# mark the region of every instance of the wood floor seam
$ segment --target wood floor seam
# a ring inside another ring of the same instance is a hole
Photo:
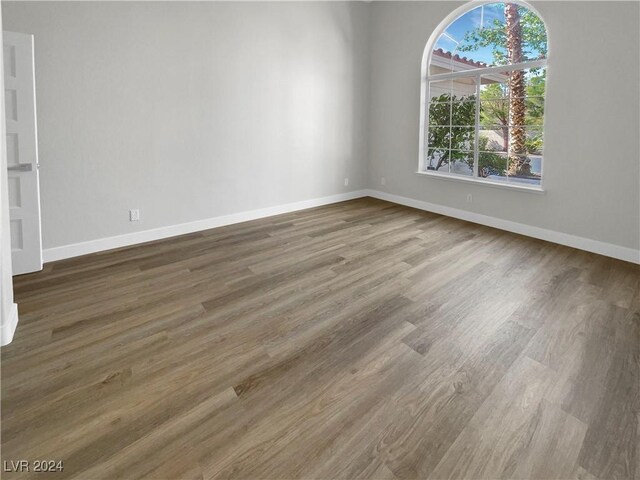
[[[42,272],[14,277],[20,319],[13,342],[0,351],[2,461],[59,459],[65,466],[54,478],[101,479],[357,479],[400,480],[449,479],[640,479],[640,266],[367,197],[46,264]],[[4,471],[3,479],[44,478],[33,472]]]

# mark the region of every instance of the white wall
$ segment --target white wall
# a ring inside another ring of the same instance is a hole
[[[426,42],[438,23],[462,2],[244,3],[164,2],[4,2],[4,29],[35,34],[44,249],[368,188],[425,202],[609,244],[628,249],[640,249],[639,72],[639,5],[635,2],[534,2],[549,26],[550,48],[543,195],[459,183],[417,175],[421,56]],[[142,222],[128,222],[128,209],[141,208]],[[466,202],[468,192],[473,194],[473,203]]]
[[[16,327],[18,318],[17,313],[17,307],[13,300],[13,292],[10,237],[9,230],[9,210],[7,176],[6,133],[4,98],[4,76],[0,74],[0,345],[4,345],[10,342]],[[0,35],[0,65],[3,65],[2,60],[3,51],[2,44],[2,38]],[[2,22],[2,15],[0,11],[0,25]]]
[[[550,45],[546,111],[544,181],[546,194],[542,195],[459,183],[417,174],[419,138],[420,67],[425,44],[438,24],[463,2],[435,2],[376,2],[372,3],[370,173],[370,187],[388,193],[599,241],[636,250],[640,248],[640,173],[639,138],[640,126],[639,69],[640,45],[639,4],[635,2],[564,2],[550,1],[532,2],[547,23]],[[468,192],[473,195],[473,203],[466,202]],[[380,186],[380,177],[386,177],[386,186]]]
[[[362,189],[366,185],[368,114],[368,6],[363,3],[57,2],[3,2],[5,30],[35,34],[35,44],[43,239],[44,249]],[[129,223],[128,209],[140,208],[142,221]],[[344,177],[351,179],[345,188]]]

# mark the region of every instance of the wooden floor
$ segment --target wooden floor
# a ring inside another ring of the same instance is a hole
[[[361,199],[45,265],[44,272],[14,278],[21,316],[14,343],[2,349],[2,460],[64,460],[64,471],[56,474],[4,473],[3,478],[160,479],[435,478],[538,478],[587,479],[640,478],[640,271],[632,264],[376,200]]]

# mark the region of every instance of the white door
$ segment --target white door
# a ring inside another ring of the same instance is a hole
[[[42,270],[42,252],[39,184],[36,121],[33,35],[20,33],[3,32],[4,49],[3,53],[4,67],[7,163],[13,274],[20,274]]]

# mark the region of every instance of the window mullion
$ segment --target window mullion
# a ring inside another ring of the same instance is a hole
[[[478,178],[479,166],[479,133],[480,111],[480,95],[481,75],[477,75],[476,80],[476,100],[475,123],[474,150],[474,161],[473,176]]]
[[[449,173],[451,173],[452,157],[452,138],[453,132],[452,128],[453,122],[453,80],[450,81],[449,89],[450,93],[449,104],[449,146],[448,155],[449,153],[447,169]]]
[[[473,77],[479,74],[487,76],[495,74],[503,74],[515,70],[525,70],[535,68],[543,68],[547,67],[547,62],[546,58],[541,60],[531,61],[519,63],[498,66],[494,66],[483,68],[478,68],[438,74],[427,74],[427,79],[430,81],[441,81],[451,79],[469,77]]]

